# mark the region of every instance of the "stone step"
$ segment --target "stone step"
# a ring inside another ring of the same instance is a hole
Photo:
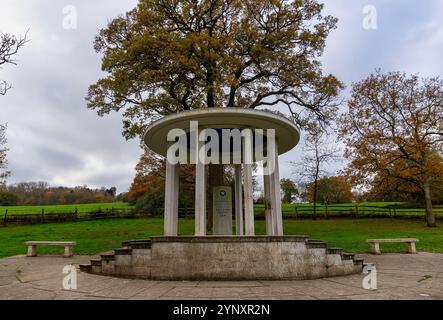
[[[92,272],[92,265],[90,264],[81,264],[79,265],[80,269],[81,272],[90,273]]]
[[[306,243],[306,245],[308,249],[313,248],[322,248],[326,249],[327,247],[327,243],[325,241],[317,240],[308,240]]]
[[[345,260],[354,260],[355,258],[355,254],[349,253],[342,253],[342,259]]]
[[[328,254],[335,254],[342,255],[344,250],[341,248],[328,248],[327,253]]]
[[[114,254],[115,256],[118,255],[122,256],[127,255],[132,255],[132,253],[133,249],[131,248],[119,248],[114,250]]]
[[[105,261],[115,261],[115,255],[113,254],[102,254],[101,257],[102,260]]]
[[[364,262],[363,265],[363,267],[375,267],[376,265],[377,264],[373,263]]]
[[[355,265],[359,265],[363,266],[364,264],[364,259],[358,258],[359,259],[355,259],[354,262]]]
[[[149,239],[145,240],[132,240],[126,241],[122,243],[122,246],[126,248],[137,249],[151,249],[152,245],[152,241]]]
[[[105,259],[102,258],[102,264],[101,273],[107,275],[114,275],[115,273],[116,258],[114,257],[105,257]]]
[[[91,260],[91,273],[97,274],[101,274],[102,272],[102,260]]]
[[[96,266],[100,266],[101,268],[102,262],[101,260],[91,260],[91,265],[92,267]]]

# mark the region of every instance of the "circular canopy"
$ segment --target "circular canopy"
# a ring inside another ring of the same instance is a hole
[[[294,148],[300,142],[300,132],[297,126],[292,122],[286,118],[270,112],[264,111],[240,108],[209,108],[183,112],[167,116],[151,124],[148,128],[144,137],[144,141],[147,147],[158,154],[163,156],[167,155],[168,144],[167,137],[169,132],[174,129],[180,129],[189,132],[191,121],[198,121],[199,129],[213,128],[214,129],[265,129],[274,129],[278,145],[279,154],[283,154]]]

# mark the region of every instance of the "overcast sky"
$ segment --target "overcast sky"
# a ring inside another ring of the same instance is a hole
[[[92,187],[117,186],[119,193],[127,190],[134,175],[134,168],[141,153],[138,141],[126,141],[121,134],[121,116],[117,114],[100,119],[93,111],[86,109],[85,98],[88,86],[100,78],[100,56],[95,53],[92,45],[95,34],[112,18],[136,6],[137,0],[73,0],[69,2],[49,0],[0,0],[0,32],[23,34],[29,29],[29,42],[18,55],[19,67],[9,66],[0,71],[0,79],[8,80],[15,87],[4,97],[0,97],[0,123],[8,122],[9,168],[13,173],[8,183],[23,181],[46,181],[54,185],[76,186],[86,184]],[[443,0],[381,0],[377,1],[345,0],[326,0],[326,12],[340,18],[338,29],[330,36],[323,59],[325,70],[334,74],[348,86],[353,82],[362,79],[377,68],[387,71],[401,70],[410,73],[420,73],[424,76],[443,75]],[[68,30],[63,27],[64,16],[63,9],[70,4],[78,11],[78,24],[76,30]],[[363,12],[366,5],[372,5],[378,10],[377,29],[364,29],[363,22],[366,16]],[[281,158],[282,176],[291,177],[292,170],[288,162],[297,160],[301,151],[300,146]]]

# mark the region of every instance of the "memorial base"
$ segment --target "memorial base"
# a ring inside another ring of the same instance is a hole
[[[91,265],[82,265],[80,270],[91,273],[121,277],[139,278],[155,280],[187,280],[191,281],[210,280],[290,280],[313,279],[362,273],[363,259],[356,259],[355,255],[345,253],[339,248],[328,249],[324,241],[310,240],[306,236],[264,237],[242,237],[218,236],[216,237],[154,237],[149,240],[128,241],[123,243],[124,248],[115,250],[113,254],[103,254],[100,260],[91,261]]]

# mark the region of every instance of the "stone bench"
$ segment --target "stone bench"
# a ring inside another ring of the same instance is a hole
[[[64,251],[64,256],[67,257],[72,257],[73,255],[73,248],[76,244],[76,242],[64,242],[44,241],[27,241],[29,242],[25,242],[25,243],[28,247],[27,257],[36,257],[37,255],[37,246],[63,246],[65,250]]]
[[[415,243],[420,241],[418,239],[412,238],[403,238],[399,239],[373,239],[367,240],[367,243],[371,245],[373,255],[374,254],[381,254],[380,248],[380,244],[383,243],[405,243],[407,247],[407,252],[413,254],[417,253]]]

